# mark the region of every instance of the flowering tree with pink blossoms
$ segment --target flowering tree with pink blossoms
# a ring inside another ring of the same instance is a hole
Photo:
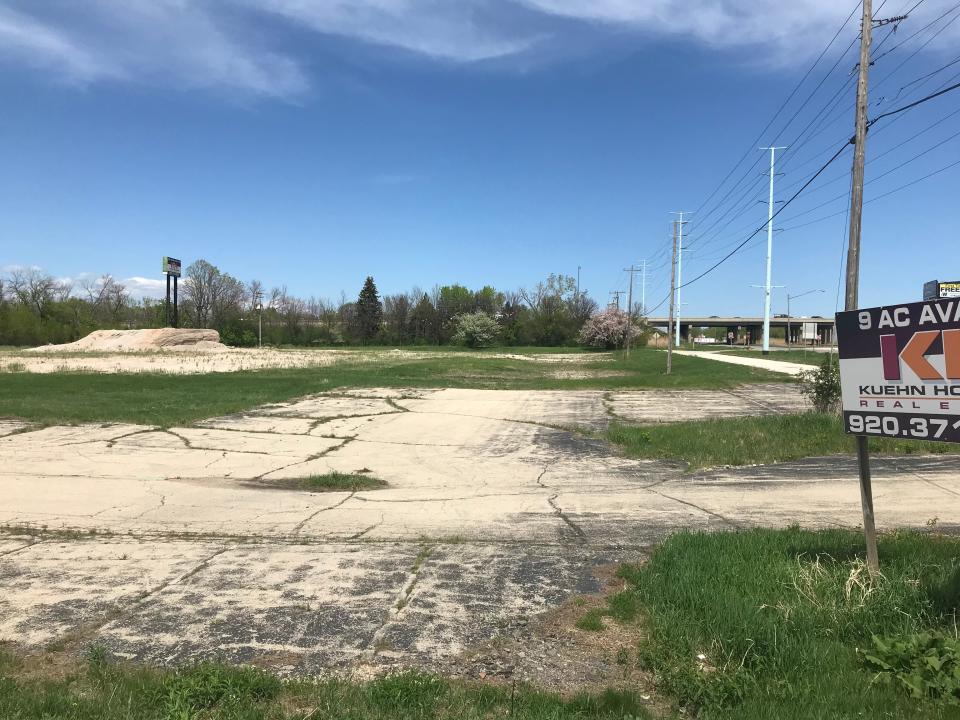
[[[609,308],[593,314],[582,326],[579,336],[580,343],[587,347],[602,349],[612,349],[624,346],[626,338],[629,319],[627,313],[614,308]],[[631,336],[631,345],[635,347],[645,345],[649,334],[645,325],[634,321]]]

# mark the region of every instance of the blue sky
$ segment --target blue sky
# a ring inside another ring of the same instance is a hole
[[[0,215],[0,267],[37,266],[61,278],[111,273],[139,292],[156,293],[161,255],[207,259],[235,276],[309,296],[355,295],[368,273],[385,293],[454,282],[511,289],[582,266],[582,285],[601,303],[627,282],[624,266],[649,259],[648,305],[664,299],[668,277],[664,262],[672,211],[700,209],[689,225],[691,253],[684,258],[685,280],[704,270],[766,220],[766,156],[754,147],[762,129],[852,10],[853,3],[756,1],[498,0],[92,0],[83,4],[54,0],[6,0],[0,7]],[[918,300],[925,279],[960,279],[960,250],[952,212],[960,182],[960,165],[865,207],[862,305]],[[776,221],[774,280],[794,293],[825,289],[795,302],[796,314],[833,314],[844,233],[849,150]],[[799,108],[776,144],[797,138],[797,149],[786,151],[778,198],[786,198],[851,134],[853,50],[856,24],[852,20],[759,144],[767,144]],[[955,60],[960,28],[951,2],[925,0],[893,36],[877,31],[873,116],[929,93],[953,77],[960,63],[901,90],[902,86]],[[868,200],[960,159],[959,91],[877,126],[870,134],[868,181],[929,149],[925,154],[867,186]],[[759,235],[740,254],[683,292],[684,314],[760,313],[765,244]],[[746,151],[748,157],[710,202],[703,202]],[[785,312],[785,291],[777,290],[773,310]],[[804,101],[835,62],[836,67],[806,105]]]

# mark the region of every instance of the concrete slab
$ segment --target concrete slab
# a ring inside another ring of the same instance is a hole
[[[805,406],[794,385],[712,392],[502,393],[495,391],[438,391],[316,396],[286,405],[306,417],[276,416],[276,407],[166,431],[140,426],[99,425],[39,430],[0,437],[0,541],[0,639],[37,645],[68,637],[101,642],[125,657],[168,663],[213,657],[266,663],[290,673],[344,672],[412,663],[442,670],[468,647],[511,632],[517,622],[591,586],[595,565],[636,558],[651,544],[680,529],[717,530],[759,525],[854,526],[860,515],[854,462],[839,458],[685,474],[677,463],[620,458],[604,442],[551,426],[568,422],[600,428],[615,415],[645,422],[728,415],[787,412]],[[960,516],[960,457],[910,457],[875,461],[877,519],[881,527],[923,526],[935,516],[948,525]],[[389,483],[383,490],[313,494],[296,488],[289,479],[332,471],[369,471]],[[357,415],[324,421],[329,410]]]
[[[732,390],[720,391],[700,390],[615,392],[610,394],[608,402],[611,412],[624,421],[641,424],[733,417],[806,412],[812,409],[812,405],[796,384],[773,384],[769,385],[742,386]]]
[[[307,418],[292,418],[254,414],[241,414],[214,418],[197,423],[197,427],[204,427],[245,432],[252,432],[273,433],[289,435],[302,435],[310,433],[312,429],[318,425],[318,420]]]
[[[606,424],[608,417],[603,401],[603,393],[598,391],[491,391],[460,389],[443,389],[422,400],[398,400],[397,404],[417,414],[439,414],[451,417],[472,417],[537,423],[547,425],[594,427]]]
[[[267,416],[276,415],[295,417],[324,419],[362,415],[369,415],[395,413],[399,411],[385,399],[349,396],[319,395],[302,399],[295,402],[264,406],[258,410],[258,414]]]
[[[0,557],[0,583],[5,588],[0,597],[0,640],[31,646],[44,645],[68,633],[89,632],[91,636],[121,608],[129,607],[183,577],[211,553],[211,545],[204,543],[142,543],[128,540],[114,541],[97,540],[92,542],[75,541],[37,543],[17,553]]]

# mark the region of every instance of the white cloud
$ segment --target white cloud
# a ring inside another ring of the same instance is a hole
[[[517,57],[563,57],[565,52],[580,51],[582,37],[601,47],[614,35],[639,42],[658,37],[687,38],[715,48],[747,48],[757,60],[804,61],[818,51],[852,9],[852,3],[833,0],[476,0],[86,0],[82,2],[53,2],[49,0],[5,0],[6,8],[0,8],[0,61],[17,62],[52,73],[61,81],[82,85],[106,81],[164,84],[180,88],[219,88],[259,97],[294,99],[310,89],[305,68],[309,47],[291,42],[305,37],[315,44],[335,36],[365,44],[396,48],[417,55],[446,62],[467,63]],[[917,10],[916,28],[949,7],[949,0],[928,0]],[[948,48],[958,35],[952,27],[933,44]],[[857,20],[852,20],[845,38],[854,37]]]
[[[0,8],[0,56],[22,60],[29,64],[58,71],[68,80],[85,82],[117,74],[108,67],[102,65],[93,54],[76,44],[62,32],[10,9]]]
[[[249,7],[277,14],[319,32],[355,38],[371,43],[395,47],[432,57],[460,62],[472,62],[514,55],[531,47],[537,40],[536,34],[515,32],[508,26],[494,22],[493,18],[484,19],[486,13],[506,4],[470,0],[235,0]]]
[[[167,84],[189,89],[216,87],[258,96],[293,97],[307,90],[308,82],[298,63],[290,57],[267,49],[252,40],[233,36],[226,29],[229,23],[222,12],[210,12],[207,5],[189,0],[89,0],[83,3],[60,5],[55,13],[48,5],[14,0],[32,11],[0,10],[0,56],[17,59],[29,65],[59,71],[59,79],[80,84],[106,80],[121,80]]]
[[[147,297],[157,299],[161,299],[165,297],[166,289],[166,281],[164,280],[139,276],[133,276],[119,281],[133,297],[138,298]]]

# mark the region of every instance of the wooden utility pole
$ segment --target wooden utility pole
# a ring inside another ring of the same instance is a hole
[[[861,229],[866,141],[867,134],[868,79],[872,30],[873,26],[872,0],[862,0],[861,42],[859,64],[859,76],[857,90],[855,127],[848,251],[846,269],[845,311],[857,310],[858,302]],[[857,446],[863,519],[867,556],[867,564],[871,574],[879,573],[879,565],[876,536],[868,442],[866,436],[857,436]]]
[[[677,253],[677,220],[673,221],[673,245],[671,271],[670,294],[668,329],[667,358],[667,374],[671,374],[672,370],[673,336],[673,330],[675,307]]]

